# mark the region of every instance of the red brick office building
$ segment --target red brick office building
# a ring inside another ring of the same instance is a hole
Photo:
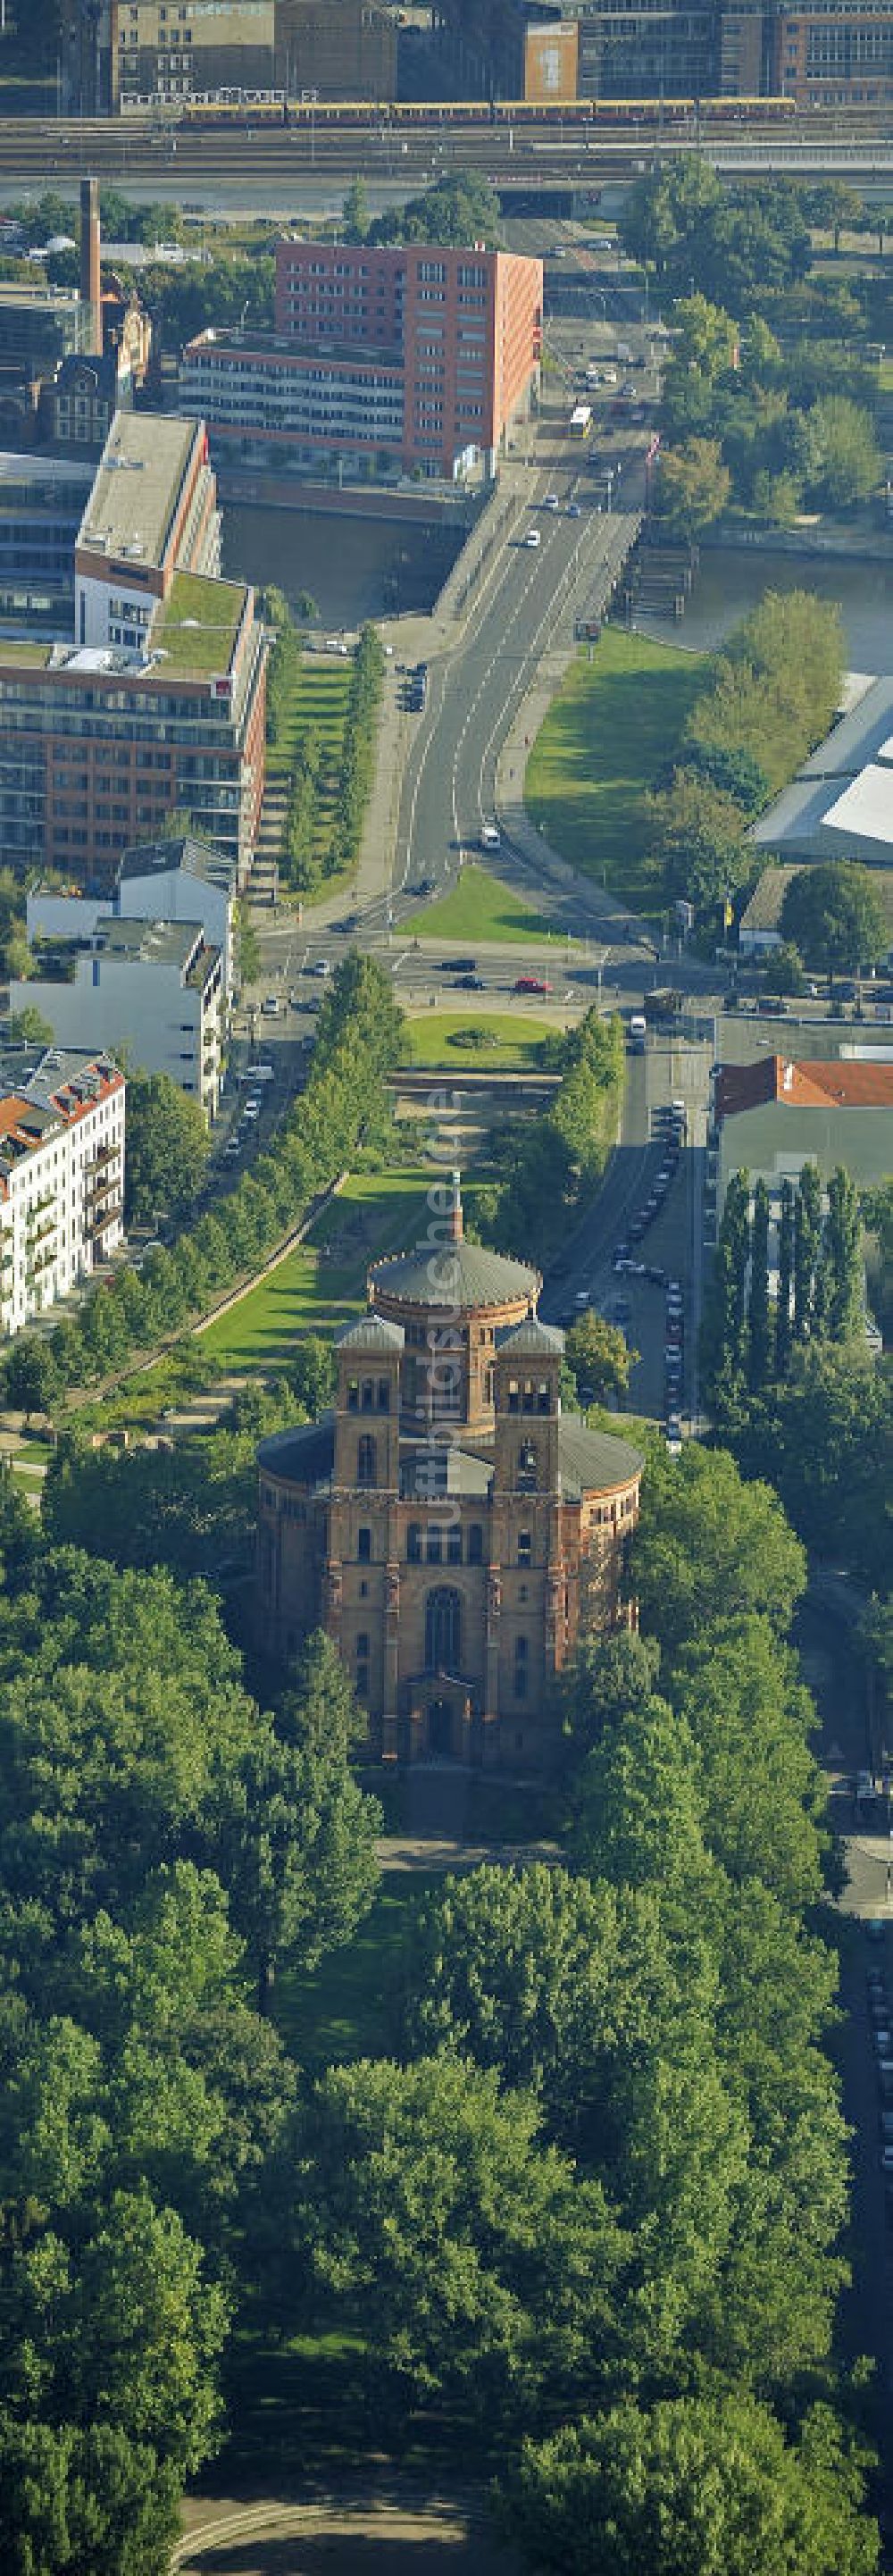
[[[275,333],[199,334],[184,351],[180,381],[181,409],[200,412],[218,445],[269,454],[272,448],[330,470],[333,453],[348,464],[363,461],[452,480],[481,458],[491,474],[511,426],[531,410],[538,394],[542,338],[542,262],[488,249],[418,244],[382,247],[286,239],[277,245]]]

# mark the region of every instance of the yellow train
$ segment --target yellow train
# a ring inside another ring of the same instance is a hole
[[[288,100],[281,92],[240,92],[197,95],[183,102],[178,119],[183,127],[205,129],[288,127],[297,130],[419,130],[527,127],[560,129],[564,132],[691,129],[698,121],[707,128],[788,123],[796,113],[794,100],[780,97],[654,100],[571,99],[549,102],[492,100],[415,102],[320,101],[306,97]]]

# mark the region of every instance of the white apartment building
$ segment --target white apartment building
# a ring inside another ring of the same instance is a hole
[[[123,1236],[125,1125],[125,1080],[104,1055],[49,1050],[21,1086],[0,1093],[0,1334],[10,1336],[65,1295],[112,1252]]]
[[[227,1000],[233,996],[235,972],[235,908],[238,895],[238,865],[236,859],[210,844],[186,834],[142,844],[123,853],[116,866],[114,891],[106,896],[65,895],[38,885],[26,895],[26,923],[29,945],[36,939],[75,940],[91,935],[101,924],[115,917],[135,920],[195,923],[200,916],[208,939],[220,949],[223,962],[223,993]]]
[[[220,1085],[220,1027],[223,987],[223,963],[220,949],[208,942],[202,923],[111,918],[80,941],[59,942],[47,955],[45,974],[10,984],[10,1009],[14,1014],[30,1006],[41,1012],[61,1046],[105,1047],[113,1054],[124,1052],[135,1069],[167,1074],[202,1106],[209,1120],[217,1113]]]

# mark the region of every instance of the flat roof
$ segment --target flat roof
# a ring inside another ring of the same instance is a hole
[[[0,286],[0,307],[60,314],[80,307],[81,298],[77,289],[52,288],[45,281],[35,286],[26,281],[1,281]]]
[[[228,674],[248,594],[247,586],[206,575],[176,572],[166,601],[161,604],[152,624],[150,651],[164,657],[156,667],[160,677],[170,673],[201,678]]]
[[[198,423],[173,416],[116,411],[84,511],[77,543],[81,547],[113,556],[125,555],[156,568],[163,563],[171,521]]]
[[[202,922],[159,921],[151,923],[144,920],[113,917],[104,918],[97,928],[96,937],[98,953],[134,962],[161,962],[185,967],[202,933]]]
[[[893,845],[893,769],[872,761],[866,765],[855,779],[826,811],[824,821],[825,829]]]

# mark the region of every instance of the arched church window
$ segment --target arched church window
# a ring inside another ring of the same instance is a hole
[[[457,1590],[446,1587],[439,1587],[428,1594],[426,1606],[426,1669],[430,1672],[457,1672],[461,1665],[461,1599]]]
[[[373,1487],[376,1482],[376,1441],[371,1435],[364,1435],[358,1443],[357,1462],[357,1482],[360,1487]]]

